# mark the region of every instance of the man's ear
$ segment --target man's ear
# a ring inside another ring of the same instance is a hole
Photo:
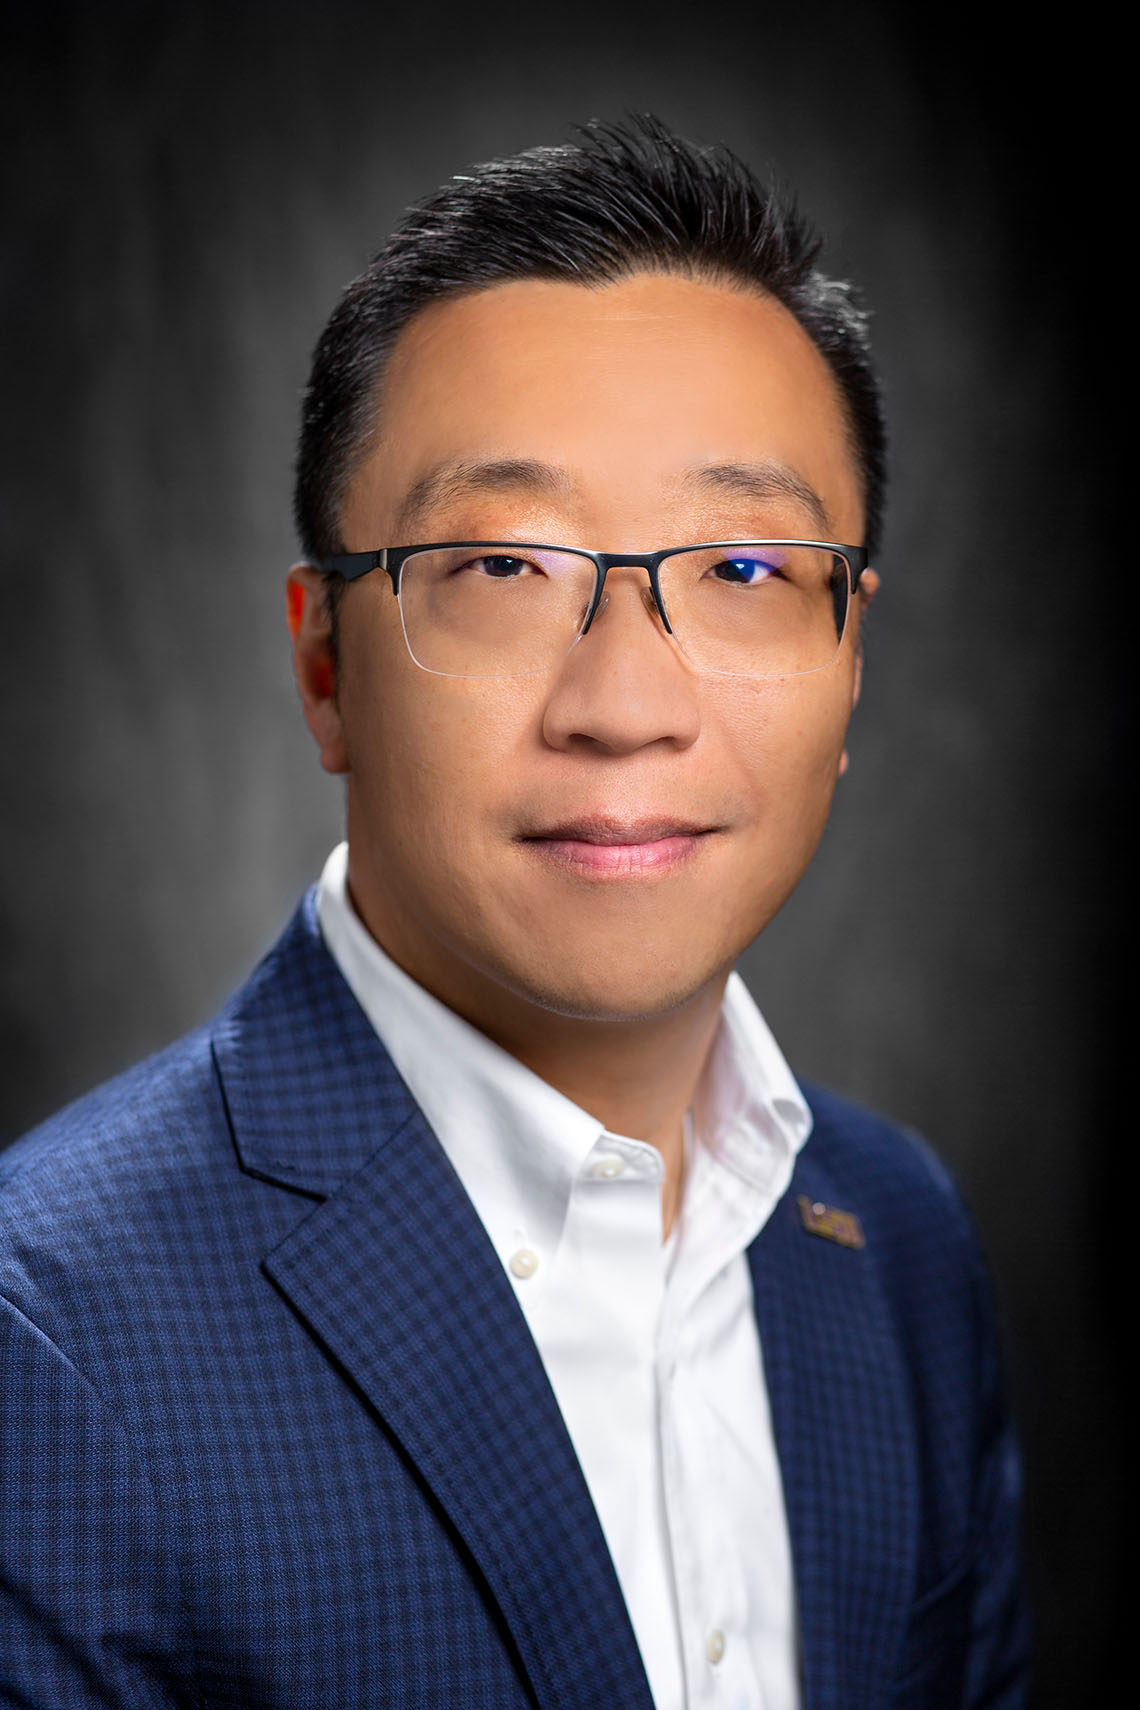
[[[331,621],[321,574],[310,566],[300,562],[291,568],[286,585],[287,619],[292,641],[294,671],[307,724],[319,748],[321,766],[333,774],[348,772],[347,750],[337,697],[337,674]]]
[[[860,602],[860,633],[856,639],[856,648],[851,707],[852,713],[858,704],[861,693],[864,657],[861,630],[862,617],[880,584],[880,579],[875,571],[867,569],[860,580],[856,597]],[[845,746],[840,758],[838,774],[841,778],[848,769],[850,763],[848,751]]]

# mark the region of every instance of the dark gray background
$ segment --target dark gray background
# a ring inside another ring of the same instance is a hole
[[[406,204],[473,159],[566,138],[571,121],[650,108],[700,140],[722,140],[791,183],[829,236],[831,265],[860,279],[873,307],[894,443],[894,491],[851,761],[822,850],[797,896],[745,960],[745,972],[794,1065],[924,1130],[957,1171],[981,1224],[996,1275],[1029,1471],[1028,1551],[1040,1625],[1040,1706],[1106,1704],[1121,1624],[1122,1416],[1115,1304],[1123,1283],[1122,1128],[1111,1096],[1126,1038],[1116,963],[1126,871],[1115,804],[1124,743],[1113,691],[1131,642],[1116,573],[1107,574],[1104,373],[1113,366],[1112,332],[1094,307],[1091,271],[1121,266],[1101,230],[1105,149],[1077,50],[1006,30],[1000,8],[924,26],[909,7],[612,5],[460,12],[354,4],[116,4],[36,6],[14,24],[0,73],[4,153],[3,664],[3,1139],[208,1014],[270,941],[339,832],[340,790],[319,771],[291,689],[280,584],[291,557],[290,467],[298,391],[323,317]]]

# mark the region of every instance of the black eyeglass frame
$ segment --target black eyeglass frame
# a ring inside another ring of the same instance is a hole
[[[462,549],[516,553],[547,551],[589,559],[595,567],[596,587],[579,634],[585,636],[600,608],[606,579],[610,568],[641,567],[647,571],[656,609],[667,633],[674,634],[658,583],[661,563],[681,553],[749,546],[810,547],[829,551],[843,559],[848,569],[849,601],[856,593],[860,579],[869,565],[869,553],[865,547],[809,539],[756,539],[706,542],[663,549],[649,554],[615,554],[542,543],[510,541],[453,541],[380,548],[369,551],[324,556],[311,561],[313,569],[336,573],[352,581],[379,568],[387,573],[395,596],[399,598],[401,569],[408,558],[423,552]]]

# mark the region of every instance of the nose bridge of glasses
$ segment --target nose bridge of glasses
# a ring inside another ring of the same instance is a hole
[[[615,568],[640,567],[649,570],[657,555],[653,553],[643,554],[619,554],[601,553],[596,555],[605,572]]]
[[[639,597],[651,616],[658,618],[667,633],[672,634],[672,629],[662,601],[657,579],[657,554],[599,554],[595,557],[601,571],[597,595],[581,634],[587,633],[596,619],[610,605],[611,587],[610,572],[614,570],[644,570],[649,580],[640,584]],[[637,584],[640,578],[625,578]]]

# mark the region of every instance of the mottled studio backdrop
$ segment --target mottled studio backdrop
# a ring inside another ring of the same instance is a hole
[[[1101,411],[1113,335],[1088,273],[1120,267],[1100,233],[1102,148],[1070,40],[1052,49],[994,9],[931,26],[918,7],[696,3],[388,8],[380,4],[35,4],[8,26],[0,76],[4,154],[1,529],[3,1139],[207,1015],[276,934],[339,831],[340,788],[319,771],[291,689],[281,583],[291,556],[290,469],[298,393],[323,317],[406,204],[473,159],[564,139],[573,120],[650,109],[703,140],[719,139],[791,182],[873,304],[894,442],[893,497],[851,761],[822,850],[796,898],[745,961],[745,972],[794,1065],[923,1129],[957,1170],[983,1229],[997,1278],[1030,1473],[1029,1550],[1041,1632],[1041,1706],[1106,1706],[1124,1617],[1116,1570],[1123,1529],[1116,1295],[1124,1280],[1123,1132],[1109,1101],[1126,1041],[1116,963],[1125,862],[1114,814],[1123,738],[1114,694],[1132,645],[1119,580],[1135,554],[1107,554]]]

